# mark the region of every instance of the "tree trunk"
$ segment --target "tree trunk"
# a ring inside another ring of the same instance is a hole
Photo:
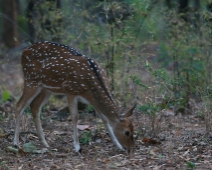
[[[35,39],[35,33],[36,35],[35,30],[33,23],[34,9],[34,0],[29,0],[28,4],[27,5],[26,12],[27,24],[28,28],[28,32],[30,37],[29,41],[32,43],[33,43]]]
[[[3,36],[2,34],[3,41],[6,46],[10,48],[12,48],[18,45],[18,40],[17,42],[18,37],[17,26],[17,7],[16,0],[10,0],[10,2],[7,1],[9,0],[2,0],[2,11],[4,15],[3,24]]]
[[[189,7],[188,6],[189,0],[180,0],[178,1],[179,3],[179,11],[181,18],[185,20],[187,23],[188,19],[188,13]]]
[[[167,5],[170,10],[172,6],[171,5],[171,0],[166,0],[166,5]]]

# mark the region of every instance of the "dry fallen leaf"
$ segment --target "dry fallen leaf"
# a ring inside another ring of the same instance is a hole
[[[18,167],[18,170],[21,170],[24,164],[22,164],[22,165]]]
[[[1,127],[0,130],[0,134],[4,134],[4,131]]]
[[[108,159],[104,159],[103,162],[107,164],[107,163],[111,161]]]
[[[0,138],[4,138],[8,136],[7,134],[0,134]]]
[[[61,169],[60,166],[57,165],[53,163],[50,165],[51,168],[56,169]]]
[[[8,136],[7,133],[6,135],[4,131],[1,127],[0,129],[0,138],[3,138]]]
[[[153,139],[147,138],[146,137],[142,139],[142,142],[144,143],[157,144],[161,143]]]
[[[171,109],[165,109],[167,110],[163,110],[164,117],[165,116],[174,116],[175,114],[173,110]]]
[[[66,135],[68,133],[64,131],[54,131],[52,132],[56,135]]]
[[[184,156],[189,155],[187,154],[191,151],[189,149],[185,152],[184,153],[182,156]]]
[[[19,148],[18,150],[18,154],[17,152],[18,156],[24,157],[22,156],[26,156],[26,154],[28,153],[24,152],[24,150]]]
[[[154,156],[156,155],[155,151],[154,150],[150,150],[150,154]]]
[[[91,128],[91,126],[89,125],[77,125],[77,128],[82,131],[85,130],[90,130]]]
[[[152,169],[155,170],[160,170],[162,166],[163,165],[158,165],[160,166],[156,166]]]

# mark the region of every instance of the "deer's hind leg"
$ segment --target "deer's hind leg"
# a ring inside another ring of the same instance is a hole
[[[32,88],[24,87],[23,93],[21,97],[16,105],[15,122],[15,133],[13,143],[16,146],[18,146],[19,142],[20,124],[21,116],[23,115],[24,111],[30,104],[39,93],[40,93],[41,89],[39,88]]]
[[[45,139],[41,123],[40,116],[40,112],[42,108],[46,103],[51,95],[51,92],[47,91],[48,90],[43,89],[35,98],[30,105],[31,110],[32,114],[36,129],[37,134],[40,141],[45,147],[49,147],[49,146]]]

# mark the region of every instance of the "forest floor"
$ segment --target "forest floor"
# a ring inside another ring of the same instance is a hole
[[[64,98],[59,99],[53,98],[48,102],[46,107],[42,110],[42,123],[46,139],[50,146],[48,150],[42,147],[35,133],[35,128],[30,115],[28,113],[23,116],[22,126],[22,130],[28,134],[21,134],[20,139],[20,147],[19,152],[15,153],[12,142],[14,134],[14,119],[15,105],[21,94],[22,76],[19,60],[7,62],[3,61],[0,65],[0,84],[2,89],[6,88],[12,95],[12,99],[6,102],[0,104],[0,170],[8,169],[13,170],[43,169],[44,170],[62,169],[85,170],[111,169],[126,170],[156,170],[193,169],[197,169],[201,170],[212,169],[212,138],[205,135],[205,123],[204,119],[193,114],[188,115],[164,116],[158,116],[154,120],[146,115],[140,113],[136,110],[132,117],[134,124],[136,139],[136,143],[134,157],[130,158],[125,152],[117,150],[111,140],[100,119],[96,118],[92,112],[88,113],[87,109],[80,111],[79,125],[86,125],[84,126],[78,126],[80,135],[81,146],[82,150],[80,155],[73,150],[72,131],[72,122],[70,117],[65,117],[63,121],[52,119],[52,115],[62,108],[66,106]],[[34,146],[39,153],[27,152],[23,152],[23,145],[30,142]],[[149,140],[152,136],[155,140]],[[154,130],[151,125],[155,126]]]

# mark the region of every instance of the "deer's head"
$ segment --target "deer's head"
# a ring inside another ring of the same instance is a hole
[[[113,126],[114,133],[117,138],[119,142],[122,146],[128,153],[128,154],[132,154],[134,150],[134,146],[133,127],[132,121],[128,118],[131,116],[136,105],[135,105],[124,114],[120,115],[119,118],[119,122],[115,124],[114,128]]]

